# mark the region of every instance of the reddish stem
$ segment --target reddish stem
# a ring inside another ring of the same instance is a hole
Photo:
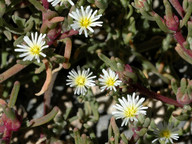
[[[66,58],[66,62],[63,63],[63,67],[64,69],[68,69],[69,67],[69,60],[71,55],[72,47],[72,43],[71,39],[67,38],[66,41],[65,49],[64,56],[65,60]]]
[[[183,19],[184,16],[184,11],[178,0],[169,0],[172,5]]]
[[[44,115],[46,115],[50,108],[51,96],[53,95],[52,91],[53,89],[54,83],[58,74],[58,72],[57,72],[53,74],[51,83],[50,83],[49,87],[45,93],[44,94]]]
[[[49,9],[49,2],[48,4],[47,0],[42,0],[43,5],[45,9]]]
[[[27,65],[16,64],[10,68],[6,71],[1,74],[0,75],[0,83],[1,83],[14,75],[19,72],[27,66]]]
[[[53,44],[57,38],[58,37],[61,35],[61,29],[62,31],[61,26],[60,26],[57,28],[53,29],[48,32],[48,36],[50,40],[49,42],[48,40],[48,44],[49,46]],[[51,31],[55,32],[55,34],[54,32],[52,36],[51,34]]]
[[[185,41],[185,40],[180,30],[178,32],[177,30],[174,34],[174,36],[178,43],[183,46],[183,44]]]
[[[6,144],[10,144],[11,137],[12,135],[12,131],[8,130],[5,130],[3,135],[2,139]]]
[[[177,30],[174,34],[174,37],[181,46],[181,47],[187,55],[189,55],[192,59],[192,51],[191,50],[187,50],[184,46],[183,43],[184,45],[185,39],[182,34],[180,30],[178,32]]]
[[[166,103],[169,104],[174,105],[178,107],[182,107],[184,106],[180,104],[175,100],[164,96],[156,93],[152,91],[151,91],[144,87],[138,84],[136,84],[132,85],[132,86],[137,89],[140,93],[154,99],[161,100],[161,101]]]
[[[59,39],[63,39],[67,37],[69,37],[73,35],[77,35],[79,32],[80,31],[71,30],[69,31],[68,31],[62,34]]]

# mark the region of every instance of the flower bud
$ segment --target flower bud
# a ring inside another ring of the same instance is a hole
[[[141,10],[141,9],[145,11],[149,11],[150,10],[150,6],[148,2],[146,1],[148,0],[134,0],[134,4],[133,2],[132,4],[136,9]]]
[[[182,94],[181,89],[180,91],[180,87],[177,92],[177,95],[176,95],[178,103],[183,104],[183,105],[188,104],[192,102],[192,95],[187,94],[189,93]]]
[[[165,16],[164,19],[165,17],[165,21],[168,28],[173,31],[177,31],[179,27],[179,20],[177,16],[174,16],[171,18]]]
[[[188,104],[192,102],[192,80],[187,79],[189,80],[187,80],[183,78],[181,81],[180,87],[179,87],[177,91],[176,96],[178,103],[183,104],[183,105]]]

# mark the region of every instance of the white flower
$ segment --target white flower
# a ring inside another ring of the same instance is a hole
[[[121,125],[121,126],[126,125],[128,124],[129,120],[132,121],[138,121],[136,116],[140,114],[142,114],[146,115],[146,113],[145,109],[148,109],[148,107],[145,107],[141,104],[144,102],[145,98],[141,98],[140,100],[138,95],[135,99],[135,93],[133,93],[132,97],[131,95],[127,95],[127,100],[123,97],[121,100],[120,98],[118,99],[120,104],[117,104],[113,106],[113,107],[117,109],[117,111],[111,113],[117,118],[115,119],[124,119]]]
[[[82,5],[81,8],[81,10],[77,9],[76,8],[76,12],[72,11],[74,12],[69,13],[69,16],[73,18],[75,23],[71,24],[71,26],[74,30],[78,30],[79,28],[79,34],[81,35],[84,30],[85,37],[87,37],[88,36],[87,29],[93,33],[94,31],[91,27],[99,26],[103,26],[100,24],[104,23],[101,21],[97,21],[96,23],[96,19],[97,20],[103,15],[99,14],[101,15],[96,15],[97,11],[96,9],[94,12],[92,11],[94,10],[90,9],[90,5],[89,7],[88,5],[85,11]],[[91,13],[93,12],[93,14]]]
[[[120,85],[121,81],[119,79],[118,81],[118,76],[115,72],[110,69],[109,68],[109,72],[107,72],[104,68],[102,71],[104,75],[100,75],[101,78],[99,78],[100,84],[104,86],[101,87],[101,91],[104,91],[105,89],[109,90],[108,89],[116,91],[116,88],[115,87],[119,85]]]
[[[47,1],[52,3],[50,4],[54,7],[58,4],[60,3],[60,6],[65,2],[63,1],[67,1],[65,0],[49,0]],[[73,7],[74,3],[73,4],[72,0],[66,0],[72,5]]]
[[[80,67],[78,65],[77,69],[77,73],[74,69],[70,71],[68,76],[66,77],[68,77],[67,81],[68,83],[66,84],[71,86],[69,87],[75,87],[75,91],[74,94],[78,94],[78,95],[82,94],[84,95],[87,90],[87,88],[88,88],[95,85],[95,81],[93,79],[97,77],[95,76],[91,76],[92,74],[92,72],[88,72],[91,70],[89,69],[81,71]]]
[[[32,40],[30,40],[28,36],[24,36],[23,40],[24,40],[27,45],[23,44],[22,45],[18,45],[16,46],[20,48],[15,49],[16,52],[24,52],[18,56],[20,57],[24,57],[23,61],[30,60],[28,61],[32,61],[35,58],[39,64],[40,60],[40,55],[44,57],[45,57],[47,56],[43,53],[42,52],[43,49],[48,48],[48,45],[45,45],[46,41],[45,43],[44,39],[46,36],[46,34],[40,34],[38,38],[38,34],[36,31],[35,36],[32,32],[31,35]]]
[[[176,140],[178,140],[179,137],[177,133],[175,133],[179,130],[176,128],[175,129],[173,123],[167,124],[165,121],[164,123],[160,122],[157,126],[157,129],[154,130],[154,134],[156,134],[157,138],[152,141],[152,143],[156,142],[157,140],[165,142],[165,144],[169,143],[169,142],[173,143],[173,139]]]

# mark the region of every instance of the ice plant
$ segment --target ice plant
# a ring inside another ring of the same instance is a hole
[[[143,114],[146,115],[146,110],[144,110],[148,108],[149,107],[145,107],[141,104],[144,102],[145,98],[141,98],[140,100],[138,95],[137,97],[135,93],[133,93],[132,97],[131,95],[127,95],[127,99],[124,98],[124,96],[121,100],[120,97],[118,100],[120,104],[117,104],[113,106],[113,107],[117,109],[117,111],[112,112],[112,116],[113,114],[116,118],[117,119],[124,119],[121,125],[122,126],[127,125],[129,121],[138,121],[137,119],[137,115]]]
[[[99,79],[101,86],[102,84],[101,91],[104,91],[105,89],[109,90],[108,89],[116,91],[116,88],[115,87],[120,85],[121,81],[119,79],[118,81],[118,76],[115,72],[110,69],[108,70],[110,71],[106,71],[104,68],[102,71],[104,75],[100,75],[101,79],[100,77]]]
[[[35,34],[31,33],[31,36],[32,40],[30,40],[28,36],[24,36],[23,40],[24,40],[27,45],[23,44],[22,45],[18,45],[16,46],[20,48],[15,49],[16,52],[24,52],[18,56],[20,57],[24,57],[23,60],[24,61],[28,60],[31,61],[34,59],[36,59],[39,64],[40,60],[40,56],[46,57],[46,56],[42,51],[43,49],[48,48],[48,47],[49,46],[44,44],[46,43],[44,39],[46,36],[46,34],[40,34],[38,38],[38,33],[36,32]]]
[[[160,141],[164,142],[166,144],[171,142],[172,144],[173,142],[173,140],[178,140],[179,137],[177,132],[178,130],[176,127],[175,129],[173,123],[167,124],[165,121],[164,123],[160,122],[157,126],[157,129],[154,130],[154,134],[158,137],[151,142],[153,143],[159,140]]]
[[[93,79],[97,77],[95,76],[90,76],[92,75],[92,71],[91,73],[89,68],[86,70],[82,70],[82,72],[79,66],[77,68],[77,73],[74,69],[70,71],[68,76],[66,77],[68,77],[67,81],[67,85],[70,85],[70,87],[75,87],[75,91],[74,94],[78,94],[78,95],[82,94],[84,95],[87,90],[87,88],[88,88],[95,85],[95,81]]]
[[[78,30],[80,35],[81,35],[84,30],[85,37],[88,37],[88,33],[87,30],[91,31],[93,34],[94,30],[91,28],[97,26],[102,26],[101,24],[104,22],[100,21],[96,21],[102,16],[101,14],[97,15],[95,14],[97,14],[97,10],[96,9],[93,13],[93,10],[89,7],[91,6],[86,6],[88,7],[84,10],[83,6],[81,6],[81,10],[77,9],[76,9],[75,13],[74,11],[70,13],[69,12],[69,16],[73,18],[75,23],[71,24],[71,26],[74,30]]]
[[[68,1],[73,7],[74,3],[73,4],[72,0],[48,0],[49,4],[50,2],[53,7],[54,7],[58,4],[60,3],[60,7],[65,1]]]

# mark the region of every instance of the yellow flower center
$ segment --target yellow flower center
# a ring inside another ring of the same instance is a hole
[[[31,54],[35,55],[39,55],[40,53],[40,46],[36,45],[33,46],[33,48],[32,46],[30,50]]]
[[[109,86],[114,86],[115,82],[115,79],[113,78],[108,78],[107,82],[106,80],[106,85]]]
[[[135,116],[137,111],[137,107],[133,106],[131,106],[127,108],[124,113],[125,117],[128,117],[126,118],[130,117],[134,117]]]
[[[83,27],[87,28],[91,23],[90,19],[84,18],[83,17],[80,21],[80,25]]]
[[[75,81],[75,84],[78,86],[84,86],[86,81],[86,78],[83,76],[78,76]]]
[[[162,132],[161,130],[160,137],[170,138],[171,134],[169,130],[163,130]]]

